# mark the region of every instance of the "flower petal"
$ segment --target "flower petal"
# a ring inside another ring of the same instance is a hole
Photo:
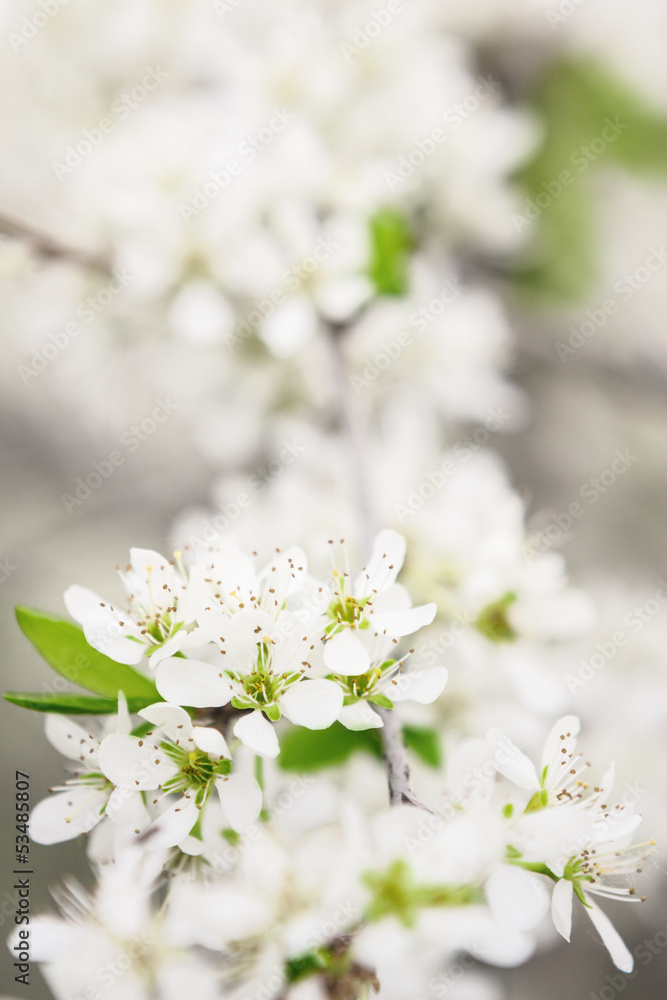
[[[589,905],[585,910],[596,928],[616,967],[623,972],[631,973],[634,966],[634,958],[619,934],[605,913],[595,905],[587,893],[587,901]]]
[[[37,843],[47,845],[71,840],[93,829],[102,818],[108,797],[108,791],[92,788],[88,786],[75,786],[64,791],[55,793],[38,803],[32,812],[29,829],[31,838]]]
[[[542,920],[549,908],[549,894],[541,878],[531,873],[510,865],[501,865],[495,869],[486,883],[485,892],[492,915],[500,925],[508,925],[520,931],[524,931],[534,928]]]
[[[358,731],[383,727],[383,721],[377,712],[376,713],[366,701],[360,701],[352,705],[344,706],[340,711],[337,720],[349,730]]]
[[[329,728],[337,718],[343,703],[343,691],[335,682],[324,679],[307,679],[292,684],[279,699],[280,708],[292,723],[316,730]]]
[[[273,725],[263,717],[260,711],[254,711],[238,720],[233,729],[233,733],[246,746],[252,751],[260,756],[267,757],[276,757],[279,752],[279,743]]]
[[[125,623],[123,627],[119,623],[119,615],[113,608],[92,590],[74,584],[65,591],[64,602],[69,614],[82,626],[86,640],[91,646],[117,662],[132,665],[138,664],[145,654],[145,643],[131,640],[130,635],[139,636],[139,631],[133,624]]]
[[[161,729],[166,736],[175,742],[185,740],[192,736],[192,724],[189,714],[180,705],[167,702],[158,702],[139,710],[138,715],[150,723]]]
[[[80,762],[91,762],[90,770],[96,769],[97,763],[97,754],[99,746],[99,742],[78,724],[65,716],[50,712],[45,721],[45,730],[48,740],[59,752],[68,758]]]
[[[373,628],[380,634],[387,634],[394,637],[405,636],[411,634],[432,623],[438,607],[434,602],[424,605],[408,609],[381,613],[371,613],[370,620]]]
[[[557,721],[551,730],[545,742],[541,760],[541,769],[549,768],[546,781],[546,787],[554,789],[561,781],[563,776],[561,770],[564,763],[568,762],[576,747],[576,738],[580,730],[580,721],[578,717],[573,715],[566,715]]]
[[[325,664],[331,672],[344,676],[355,676],[367,672],[370,667],[370,656],[361,639],[356,636],[352,630],[345,628],[326,641],[323,654]]]
[[[551,905],[552,918],[556,929],[566,941],[570,941],[571,935],[573,896],[573,886],[571,881],[561,878],[556,884],[553,891]]]
[[[144,804],[141,792],[131,790],[126,786],[117,786],[113,791],[107,804],[106,813],[112,823],[126,827],[137,832],[146,828],[150,821],[150,816]]]
[[[385,692],[395,703],[409,700],[424,704],[431,704],[440,696],[446,684],[448,677],[447,667],[434,667],[429,669],[420,671],[409,671],[394,678],[396,683],[390,683],[383,687]]]
[[[157,851],[176,846],[187,837],[198,818],[200,810],[196,806],[194,796],[183,796],[158,817],[145,831],[141,839],[142,844],[148,851]]]
[[[208,727],[203,727],[195,726],[192,733],[195,743],[199,749],[216,757],[225,757],[231,759],[231,754],[223,736],[218,730]]]
[[[241,834],[258,818],[262,808],[262,790],[253,776],[240,773],[232,773],[228,777],[217,779],[216,786],[222,807],[230,827]]]
[[[156,748],[151,738],[147,736],[144,740],[121,734],[111,734],[102,741],[99,753],[99,761],[100,769],[108,779],[116,785],[125,785],[134,790],[153,790],[173,776],[176,769],[163,752]]]
[[[385,590],[393,584],[404,562],[406,550],[406,543],[404,537],[393,529],[385,529],[376,536],[373,546],[371,558],[366,566],[355,580],[353,592],[356,597],[362,597]]]
[[[495,728],[488,731],[486,741],[493,753],[493,757],[497,770],[520,788],[535,791],[539,789],[539,780],[534,765],[524,753],[501,731]]]
[[[165,700],[174,704],[205,708],[218,707],[228,704],[232,695],[229,678],[220,670],[209,663],[178,657],[172,657],[162,661],[158,666],[155,679],[158,691]]]

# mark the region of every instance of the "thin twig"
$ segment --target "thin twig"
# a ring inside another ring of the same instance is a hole
[[[66,260],[78,265],[109,273],[111,269],[110,261],[105,254],[96,253],[83,248],[70,245],[46,232],[40,229],[32,223],[10,215],[0,209],[0,233],[28,244],[36,255],[44,257]]]
[[[351,393],[351,382],[346,365],[343,342],[350,325],[329,324],[328,328],[335,368],[341,425],[348,442],[362,528],[362,540],[369,550],[376,528],[372,493],[370,464],[364,430],[356,402]],[[391,805],[409,804],[428,810],[417,798],[412,790],[410,780],[410,766],[400,723],[395,711],[374,706],[382,717],[384,726],[380,729]]]

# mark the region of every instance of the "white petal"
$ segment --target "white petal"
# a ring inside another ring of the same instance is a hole
[[[184,648],[188,643],[189,633],[183,629],[182,628],[161,645],[153,647],[147,651],[149,659],[149,665],[153,668],[157,668],[162,661],[168,657],[174,656],[178,652]]]
[[[135,831],[144,829],[150,823],[150,816],[144,804],[141,792],[132,790],[124,786],[117,786],[113,791],[109,799],[106,810],[106,814],[113,823]]]
[[[82,833],[88,833],[102,819],[109,792],[89,787],[75,786],[65,791],[54,793],[37,804],[32,812],[29,829],[31,838],[37,843],[48,845],[74,839]]]
[[[370,659],[368,651],[360,639],[349,629],[345,628],[326,641],[323,655],[325,664],[331,672],[344,676],[355,676],[367,672],[370,667]]]
[[[494,728],[487,733],[486,741],[493,753],[493,759],[498,771],[519,787],[533,791],[539,790],[539,780],[534,765],[524,753],[503,733],[499,730]]]
[[[205,662],[177,657],[172,657],[161,662],[158,667],[155,680],[158,691],[165,700],[174,704],[205,708],[218,707],[228,704],[232,695],[229,678],[213,665]]]
[[[127,700],[123,692],[119,690],[118,697],[118,707],[117,716],[115,724],[115,732],[119,733],[130,734],[132,727],[131,719],[127,704]]]
[[[324,679],[308,679],[293,683],[279,699],[280,708],[292,723],[316,730],[329,728],[337,718],[343,703],[343,691],[335,682]]]
[[[502,925],[509,925],[520,931],[524,931],[534,928],[543,919],[549,908],[549,894],[543,879],[534,874],[511,865],[501,865],[492,874],[486,884],[485,890],[490,909],[495,920]]]
[[[157,702],[139,711],[138,715],[157,727],[172,741],[188,739],[192,734],[192,722],[188,713],[180,705],[167,702]]]
[[[366,701],[360,701],[356,703],[348,706],[344,706],[340,711],[337,720],[349,730],[359,731],[374,728],[379,728],[383,727],[383,721],[377,712],[376,713]]]
[[[218,730],[208,727],[203,727],[195,726],[192,733],[195,742],[198,748],[203,751],[216,757],[220,757],[231,758],[231,754],[223,736]]]
[[[404,537],[392,529],[387,529],[382,531],[376,536],[370,561],[355,580],[354,587],[354,593],[356,597],[363,597],[386,589],[394,583],[405,559],[406,545]]]
[[[258,818],[262,808],[262,791],[258,783],[252,776],[241,773],[233,773],[225,778],[221,778],[216,781],[216,786],[224,813],[229,826],[237,832],[242,833]]]
[[[79,925],[67,923],[62,919],[46,915],[31,916],[30,920],[31,942],[31,959],[36,962],[43,963],[50,963],[62,960],[64,955],[68,954],[73,944],[73,938],[79,930]],[[12,946],[20,940],[18,936],[21,928],[17,926],[8,943]]]
[[[555,885],[552,896],[551,909],[553,921],[557,931],[566,941],[570,942],[572,919],[573,895],[573,886],[571,881],[564,879],[560,879]]]
[[[555,788],[562,780],[563,761],[569,761],[569,756],[576,749],[576,738],[580,730],[580,721],[578,717],[573,715],[566,715],[557,721],[550,732],[544,746],[541,762],[541,769],[549,767],[546,783],[547,788]]]
[[[145,652],[145,645],[141,642],[135,642],[127,637],[131,634],[139,635],[139,630],[127,622],[124,627],[119,625],[119,613],[113,611],[110,605],[94,592],[86,588],[75,585],[65,591],[64,602],[69,614],[82,626],[86,640],[91,646],[117,662],[132,665],[139,663]]]
[[[618,932],[604,912],[595,905],[588,894],[587,897],[588,907],[584,908],[596,928],[616,967],[623,972],[628,973],[632,972],[634,965],[633,957]]]
[[[233,733],[246,746],[252,751],[260,756],[267,757],[276,757],[279,752],[279,743],[273,725],[263,717],[260,711],[253,711],[252,713],[239,719],[233,729]]]
[[[195,824],[199,815],[199,810],[195,804],[194,795],[188,798],[184,796],[178,800],[155,820],[144,832],[141,841],[143,846],[150,851],[157,851],[176,846],[186,838]]]
[[[90,770],[95,770],[97,766],[97,753],[99,746],[99,742],[78,724],[72,720],[60,714],[49,713],[45,722],[45,732],[50,743],[62,754],[72,760],[85,763],[90,761],[91,765]]]
[[[110,781],[117,785],[125,785],[134,790],[153,790],[175,774],[175,768],[163,751],[154,748],[155,737],[146,737],[142,740],[122,734],[111,734],[102,741],[99,753],[100,769]]]
[[[381,614],[392,612],[409,610],[412,606],[412,600],[408,591],[405,587],[396,583],[391,586],[372,598],[372,608],[374,613]]]
[[[438,607],[434,602],[424,605],[400,611],[395,611],[370,615],[370,620],[373,628],[379,633],[396,637],[409,635],[432,623]]]
[[[400,702],[409,700],[424,704],[431,704],[440,696],[446,684],[448,677],[448,670],[444,667],[434,667],[423,671],[409,671],[394,678],[396,684],[390,683],[383,686],[384,691],[393,702]]]

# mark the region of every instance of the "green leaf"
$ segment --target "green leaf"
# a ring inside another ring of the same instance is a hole
[[[403,734],[406,746],[411,749],[428,765],[434,768],[439,768],[442,764],[443,757],[441,741],[437,732],[431,728],[409,725],[403,725]]]
[[[583,298],[596,277],[598,249],[592,181],[599,169],[615,166],[651,177],[667,177],[667,119],[618,78],[592,61],[581,59],[566,59],[553,63],[531,96],[530,102],[544,129],[544,140],[532,160],[521,171],[517,178],[527,197],[516,223],[518,230],[530,225],[534,232],[528,261],[515,276],[515,286],[537,301],[569,301]]]
[[[114,699],[114,713],[118,691],[122,690],[128,700],[140,708],[161,700],[154,683],[131,667],[118,663],[91,647],[87,642],[81,629],[76,625],[66,620],[24,607],[17,607],[16,614],[20,628],[52,668],[70,681],[91,692]]]
[[[325,730],[310,730],[300,727],[293,727],[280,737],[281,751],[277,759],[279,765],[284,771],[303,772],[315,771],[343,764],[354,752],[365,751],[378,758],[382,757],[381,739],[377,730],[351,731],[337,722]]]
[[[70,714],[107,714],[114,715],[117,711],[117,700],[79,695],[75,693],[58,695],[52,694],[6,692],[3,696],[7,701],[17,706],[41,712],[50,712]],[[131,713],[137,712],[146,705],[145,698],[127,698],[128,708]]]
[[[370,220],[371,258],[369,268],[369,274],[379,295],[397,296],[404,295],[408,289],[409,256],[413,243],[408,226],[402,214],[394,208],[386,207],[377,212]]]

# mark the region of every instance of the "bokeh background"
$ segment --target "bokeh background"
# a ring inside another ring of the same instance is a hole
[[[415,4],[215,2],[10,2],[0,14],[4,48],[0,102],[4,155],[0,166],[1,472],[0,567],[5,688],[42,691],[49,673],[16,627],[12,607],[22,603],[63,615],[62,591],[74,581],[116,597],[114,570],[132,544],[165,550],[216,514],[245,540],[325,532],[337,514],[355,546],[351,473],[340,431],[339,392],[349,392],[368,431],[362,455],[370,480],[387,493],[385,520],[453,444],[487,426],[488,413],[498,406],[507,417],[483,442],[504,461],[509,481],[526,506],[528,543],[564,554],[572,583],[593,595],[596,621],[558,654],[561,680],[622,627],[629,641],[569,698],[599,759],[616,758],[621,782],[638,781],[648,834],[660,839],[667,816],[666,606],[650,607],[636,632],[622,622],[649,603],[667,578],[667,329],[667,8],[658,0],[640,0],[630,8],[618,0],[432,0]],[[499,995],[518,1000],[598,996],[611,972],[606,953],[586,926],[569,947],[546,936],[541,952],[523,968],[491,973]],[[14,769],[30,771],[35,801],[54,780],[53,762],[39,716],[2,704],[3,796],[10,805]],[[659,854],[646,904],[614,914],[631,947],[666,926],[664,862]],[[90,879],[82,845],[34,849],[36,908],[49,906],[49,889],[66,872]],[[465,290],[416,345],[398,349],[384,369],[384,354],[415,308],[432,301],[446,280]],[[626,999],[658,1000],[666,995],[667,959],[663,951],[623,987]],[[11,925],[11,828],[3,825],[2,929]],[[343,329],[348,370],[342,390],[330,331]],[[632,457],[603,489],[590,486],[620,452]],[[95,488],[78,486],[114,452],[122,458]],[[307,262],[322,239],[340,246],[309,272]],[[538,748],[544,728],[526,724],[521,735]],[[278,288],[283,300],[263,318],[259,306]],[[234,160],[242,165],[231,181],[211,180]],[[4,962],[2,990],[14,993],[9,962]],[[430,148],[426,140],[442,125],[447,137]],[[285,459],[287,442],[297,442],[297,459]],[[240,493],[252,501],[236,518]],[[579,500],[582,516],[565,515]],[[49,995],[36,983],[30,997]]]

